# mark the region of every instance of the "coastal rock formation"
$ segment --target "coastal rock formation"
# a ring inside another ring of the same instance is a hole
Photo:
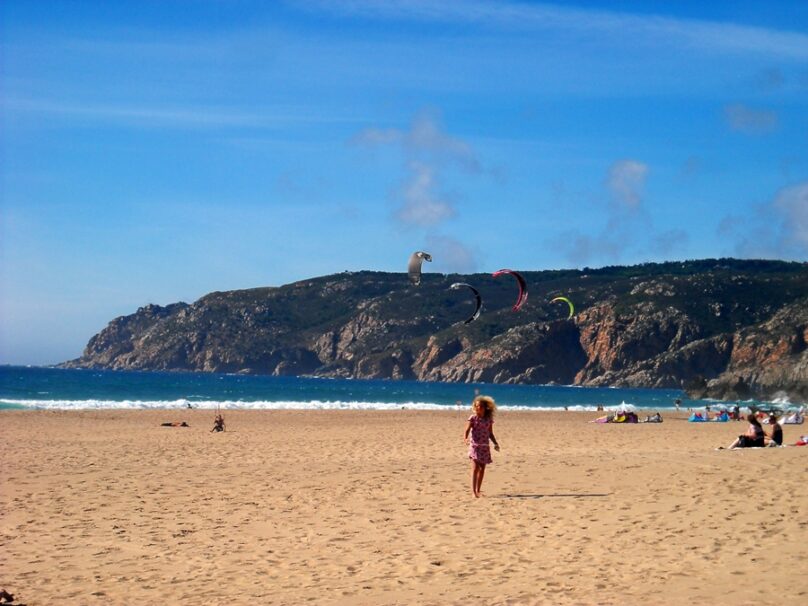
[[[191,304],[147,305],[129,316],[117,318],[90,340],[82,356],[63,366],[120,369],[165,370],[443,381],[684,388],[694,395],[722,398],[777,397],[808,400],[808,264],[724,259],[565,271],[523,272],[530,288],[530,301],[517,313],[512,312],[512,286],[483,273],[468,276],[424,274],[420,287],[411,287],[405,275],[374,272],[343,273],[272,288],[212,293]],[[472,305],[447,287],[459,279],[476,285],[484,299],[484,313],[470,325],[462,324]],[[574,299],[578,313],[567,321],[565,310],[548,302],[559,293]]]
[[[730,351],[728,362],[724,370],[705,383],[700,392],[703,396],[721,399],[741,399],[759,395],[769,399],[785,397],[808,402],[808,304],[802,302],[781,308],[771,319],[756,326],[739,331],[727,339]]]
[[[535,323],[514,327],[485,343],[473,345],[466,340],[466,347],[460,339],[453,339],[443,346],[438,345],[433,337],[415,361],[416,376],[422,380],[458,382],[492,382],[497,383],[572,384],[577,369],[587,360],[579,341],[579,333],[573,322],[559,321]]]

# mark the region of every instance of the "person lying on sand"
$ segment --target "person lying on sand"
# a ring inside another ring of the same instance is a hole
[[[168,427],[189,427],[189,425],[184,421],[180,422],[166,422],[161,424],[161,426]]]
[[[785,418],[783,422],[785,424],[803,424],[804,420],[804,417],[801,411],[799,411]]]

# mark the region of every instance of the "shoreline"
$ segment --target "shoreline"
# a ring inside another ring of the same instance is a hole
[[[176,412],[188,410],[200,411],[249,412],[275,411],[324,412],[389,412],[404,411],[448,413],[469,410],[470,403],[447,405],[428,403],[347,402],[253,402],[241,402],[235,407],[232,402],[189,402],[192,406],[183,405],[161,406],[138,400],[126,401],[101,401],[102,405],[77,407],[64,405],[65,400],[52,400],[53,405],[31,405],[21,403],[29,400],[0,399],[0,411],[46,412],[51,411],[77,412],[98,411],[125,411],[138,412],[157,411]],[[671,407],[624,403],[616,405],[605,405],[600,408],[586,405],[574,405],[567,408],[550,406],[498,405],[498,411],[513,413],[573,413],[594,414],[614,412],[627,404],[633,407],[641,415],[656,412],[674,417],[702,411],[709,405],[712,415],[718,410],[731,410],[732,406],[720,403],[708,403],[704,406],[683,406],[678,409]],[[772,408],[780,411],[780,416],[799,411],[806,412],[806,406],[799,404],[777,405]],[[744,415],[752,411],[748,402],[739,402],[740,413]],[[768,411],[771,407],[757,402],[753,405],[757,411]],[[115,406],[116,402],[125,405],[128,401],[138,406]],[[254,407],[248,404],[262,404]]]
[[[0,587],[31,606],[70,600],[91,604],[169,603],[178,604],[469,604],[763,604],[796,603],[808,597],[808,578],[797,572],[808,559],[808,498],[803,487],[807,448],[714,451],[746,429],[743,422],[687,424],[686,413],[668,413],[663,424],[593,424],[596,412],[499,412],[495,429],[502,448],[485,475],[482,500],[470,497],[468,460],[461,436],[469,411],[224,410],[227,432],[212,434],[213,410],[168,410],[0,411],[0,434],[5,445],[2,456]],[[806,426],[784,426],[785,443],[793,443]],[[188,421],[189,428],[159,426],[163,421]],[[774,596],[771,579],[786,579]]]

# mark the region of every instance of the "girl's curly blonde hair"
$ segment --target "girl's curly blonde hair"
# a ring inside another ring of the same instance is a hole
[[[482,407],[485,411],[483,417],[486,418],[492,418],[496,411],[496,405],[494,400],[491,396],[479,395],[474,398],[472,405],[472,410],[476,413],[478,407]]]

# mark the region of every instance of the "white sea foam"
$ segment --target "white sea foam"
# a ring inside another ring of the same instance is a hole
[[[185,399],[171,400],[56,400],[32,399],[28,400],[2,399],[0,404],[11,404],[33,409],[54,410],[74,410],[131,409],[135,410],[152,409],[158,410],[177,409],[188,409],[189,403],[192,408],[209,410],[219,408],[233,410],[440,410],[446,411],[469,410],[469,404],[440,404],[425,402],[405,402],[399,403],[379,402],[340,401],[193,401]],[[504,405],[497,407],[501,410],[524,411],[564,411],[564,405],[550,406]],[[566,410],[580,412],[596,412],[596,405],[567,405]],[[616,410],[619,406],[605,406],[606,411]],[[656,409],[661,407],[649,407],[637,406],[638,409],[647,408]]]
[[[182,399],[169,401],[161,400],[154,401],[146,400],[20,400],[2,399],[3,403],[14,404],[36,409],[70,410],[93,409],[184,409],[191,407],[197,409],[265,410],[392,410],[399,409],[432,410],[458,410],[468,406],[447,405],[419,402],[393,403],[381,402],[329,401],[311,401],[305,402],[285,401],[193,401]]]

